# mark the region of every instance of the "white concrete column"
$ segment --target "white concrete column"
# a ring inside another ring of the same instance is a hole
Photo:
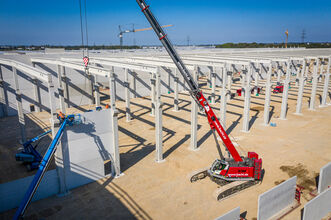
[[[178,87],[179,78],[178,75],[178,70],[176,67],[174,70],[175,74],[174,83],[174,111],[177,111],[175,112],[179,111],[179,110],[178,103],[179,105],[178,90],[179,90]]]
[[[248,132],[249,130],[250,109],[251,89],[250,83],[251,79],[252,71],[252,63],[250,63],[249,67],[248,65],[247,80],[245,90],[244,110],[243,117],[243,127],[242,131],[244,132]]]
[[[65,106],[67,108],[71,107],[70,106],[69,92],[68,79],[66,75],[66,71],[65,66],[62,66],[62,87],[64,90]]]
[[[310,101],[309,110],[315,110],[315,102],[316,94],[318,79],[318,73],[317,73],[319,66],[319,60],[317,57],[315,60],[315,64],[313,73],[312,86]]]
[[[321,107],[323,107],[327,105],[326,101],[327,99],[329,87],[330,71],[331,55],[328,59],[328,62],[326,71],[324,81],[324,85],[323,89],[322,100]]]
[[[99,86],[97,80],[98,75],[97,77],[97,75],[93,75],[94,92],[95,103],[95,107],[100,107],[100,97]]]
[[[26,142],[26,138],[25,123],[25,117],[23,112],[22,101],[22,97],[21,92],[19,88],[18,78],[17,73],[17,71],[15,67],[12,67],[12,69],[14,81],[15,88],[16,100],[18,114],[19,124],[21,132],[21,139],[22,143]]]
[[[227,99],[229,100],[231,99],[231,95],[232,81],[233,72],[233,68],[232,64],[230,64],[229,71],[227,71],[227,91],[228,89],[227,94]]]
[[[285,120],[286,118],[287,113],[287,109],[288,103],[287,104],[288,98],[288,93],[290,80],[291,70],[291,62],[289,59],[287,63],[287,68],[286,77],[284,81],[284,86],[283,90],[282,99],[281,110],[280,119]]]
[[[261,65],[259,62],[256,66],[255,73],[255,84],[254,91],[254,95],[258,94],[259,80],[259,76],[261,69]]]
[[[276,63],[278,64],[277,67],[277,85],[281,84],[280,83],[281,76],[282,72],[282,68],[281,70],[282,67],[280,63],[280,61]]]
[[[110,110],[112,121],[111,125],[113,133],[112,135],[112,139],[113,155],[112,154],[113,160],[113,172],[116,178],[117,177],[121,175],[120,162],[119,146],[118,141],[118,111],[116,108],[115,80],[114,71],[114,67],[112,67],[109,81],[110,95],[110,104],[111,108]]]
[[[296,74],[298,75],[300,74],[299,79],[299,84],[298,93],[296,109],[296,114],[300,115],[302,110],[302,101],[304,89],[305,76],[306,68],[306,60],[304,59],[302,63],[302,66],[301,73],[300,73]]]
[[[131,90],[134,91],[136,91],[136,78],[137,74],[133,71],[131,71],[131,77],[132,75],[130,86],[131,86]],[[136,98],[137,96],[135,92],[133,92],[131,93],[132,97],[131,95],[132,98]]]
[[[3,79],[2,71],[2,67],[0,64],[0,104],[3,117],[8,116],[7,106],[7,102],[5,92],[5,83]]]
[[[64,101],[64,94],[62,84],[62,69],[60,65],[57,66],[58,82],[58,92],[59,96],[60,110],[62,113],[66,114],[66,111]]]
[[[155,75],[156,93],[155,113],[155,132],[156,152],[156,161],[159,162],[163,162],[163,137],[162,133],[163,129],[162,116],[162,111],[161,92],[161,87],[160,70],[158,67]]]
[[[222,82],[221,99],[220,116],[220,122],[224,129],[226,129],[226,112],[227,96],[227,91],[226,87],[228,78],[228,72],[227,67],[224,67],[222,73]]]
[[[198,149],[197,144],[197,128],[198,122],[197,124],[198,118],[198,105],[194,99],[195,98],[191,97],[191,132],[190,145],[190,149],[192,150],[196,150]],[[198,71],[197,66],[195,66],[195,70],[193,72],[193,77],[197,82],[198,76]]]
[[[125,91],[125,95],[126,111],[126,122],[127,122],[131,121],[131,117],[130,102],[130,89],[129,76],[128,72],[130,71],[126,68],[124,69],[125,73],[124,80]]]
[[[151,77],[150,81],[151,85],[151,112],[150,114],[151,116],[155,116],[155,111],[156,95],[156,77],[155,73],[151,73]]]
[[[272,66],[272,62],[270,62],[269,67],[269,71],[268,69],[266,80],[266,84],[265,89],[266,87],[265,96],[264,113],[264,125],[267,126],[269,125],[270,115],[270,110],[269,112],[270,104],[271,88],[271,84]]]
[[[216,69],[213,65],[212,70],[210,73],[211,77],[211,86],[212,90],[211,97],[211,104],[215,104],[215,98],[216,82]]]
[[[247,67],[246,65],[242,71],[241,78],[241,96],[244,100],[245,93],[245,89],[246,81],[248,79],[247,76],[248,69],[247,71]]]
[[[35,77],[31,78],[33,79],[33,83],[34,97],[34,103],[36,111],[37,112],[41,112],[41,100],[40,93],[39,80]],[[32,65],[35,69],[35,63],[32,63]]]

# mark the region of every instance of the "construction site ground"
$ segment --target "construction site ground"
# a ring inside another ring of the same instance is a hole
[[[130,123],[125,121],[125,102],[116,102],[117,107],[120,111],[119,118],[119,139],[121,166],[123,175],[118,178],[106,178],[90,184],[71,190],[68,195],[60,197],[56,196],[31,203],[26,213],[27,219],[102,219],[106,218],[121,219],[213,219],[239,206],[243,217],[247,219],[256,219],[259,195],[292,176],[296,175],[299,179],[297,183],[305,187],[301,201],[301,206],[288,215],[283,219],[300,219],[301,214],[304,204],[312,198],[308,193],[316,188],[316,178],[321,167],[330,162],[331,154],[331,106],[319,108],[319,96],[322,92],[323,83],[319,83],[316,101],[316,111],[307,110],[310,96],[311,85],[308,81],[304,92],[302,116],[293,114],[295,110],[298,88],[292,84],[289,93],[287,120],[279,120],[282,94],[272,94],[270,108],[272,113],[271,122],[276,123],[276,127],[263,126],[264,96],[264,90],[258,97],[254,94],[251,99],[250,123],[251,127],[248,133],[242,132],[243,98],[238,96],[228,102],[227,107],[226,124],[227,131],[240,145],[239,152],[244,154],[248,151],[256,151],[263,160],[263,167],[265,171],[263,182],[220,202],[216,201],[213,194],[219,187],[207,178],[194,183],[189,182],[189,177],[192,172],[210,166],[218,156],[218,152],[215,146],[215,142],[206,118],[199,113],[198,128],[198,144],[199,148],[196,152],[189,149],[190,141],[190,120],[191,99],[188,93],[184,92],[179,94],[180,112],[173,111],[173,94],[162,95],[163,109],[163,138],[164,162],[158,164],[155,160],[155,134],[154,117],[150,115],[151,98],[132,98],[131,103],[131,110],[134,117]],[[19,134],[18,128],[13,132],[7,127],[17,125],[17,116],[1,119],[1,136],[7,137],[5,142],[1,141],[1,163],[2,183],[33,174],[28,172],[14,160],[14,150]],[[33,138],[38,127],[47,127],[49,114],[44,112],[27,114],[31,124],[28,128],[28,136]],[[221,88],[217,88],[216,97],[217,103],[211,105],[218,115],[220,106],[218,95]],[[5,219],[11,217],[15,211],[14,209],[0,214],[0,219]],[[206,96],[210,95],[211,89],[206,85],[202,88]],[[103,106],[107,103],[108,98],[105,89]],[[232,92],[240,87],[238,83],[233,85]],[[68,112],[77,112],[77,109],[69,109]]]

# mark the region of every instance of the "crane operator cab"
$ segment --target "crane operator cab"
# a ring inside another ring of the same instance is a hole
[[[229,168],[229,163],[223,160],[216,159],[218,160],[215,160],[211,167],[210,171],[214,174],[216,175],[220,175],[224,176],[228,170]]]

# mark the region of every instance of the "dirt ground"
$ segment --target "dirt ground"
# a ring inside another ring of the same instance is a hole
[[[198,140],[199,150],[193,151],[189,149],[190,139],[190,96],[186,93],[180,93],[180,112],[173,112],[173,94],[162,95],[162,100],[165,104],[163,108],[164,162],[160,163],[155,162],[155,138],[154,119],[150,114],[150,97],[132,99],[131,107],[134,117],[130,123],[125,121],[125,103],[119,101],[116,106],[120,109],[119,122],[119,141],[121,157],[121,167],[124,175],[116,179],[108,178],[74,189],[67,195],[63,197],[52,197],[32,203],[26,213],[27,219],[90,219],[95,218],[134,219],[214,219],[239,206],[243,217],[247,219],[256,219],[259,195],[292,176],[296,175],[298,179],[297,183],[305,187],[301,206],[288,215],[283,219],[299,219],[304,205],[311,197],[308,192],[316,188],[316,183],[315,179],[319,172],[320,168],[330,161],[331,155],[331,106],[319,108],[319,99],[316,97],[316,111],[308,111],[308,103],[310,95],[311,84],[307,83],[304,94],[302,115],[294,115],[298,88],[293,85],[290,90],[287,120],[280,120],[281,94],[272,94],[271,103],[272,116],[271,122],[276,123],[276,127],[263,126],[264,91],[258,96],[253,95],[251,101],[251,127],[248,133],[242,132],[243,97],[236,97],[228,102],[226,119],[227,131],[241,146],[237,148],[243,155],[248,151],[256,151],[263,160],[263,166],[265,173],[263,182],[225,200],[220,202],[216,201],[213,194],[219,187],[207,178],[195,183],[190,183],[189,177],[192,172],[209,166],[217,157],[218,153],[207,120],[203,115],[199,115],[199,121]],[[6,219],[13,215],[15,209],[4,213],[0,213],[0,219]],[[218,115],[220,103],[211,104]],[[211,89],[205,85],[204,90],[206,96],[210,95]],[[322,82],[318,88],[318,94],[322,94]],[[233,92],[239,87],[239,83],[232,86]],[[217,88],[217,96],[221,88]]]

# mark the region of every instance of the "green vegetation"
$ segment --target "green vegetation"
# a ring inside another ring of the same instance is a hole
[[[258,43],[255,42],[251,43],[230,43],[220,44],[216,45],[216,48],[263,48],[284,47],[284,44],[276,43]],[[331,48],[331,43],[329,42],[325,42],[327,43],[288,43],[288,48],[292,47],[296,47],[315,48]]]

